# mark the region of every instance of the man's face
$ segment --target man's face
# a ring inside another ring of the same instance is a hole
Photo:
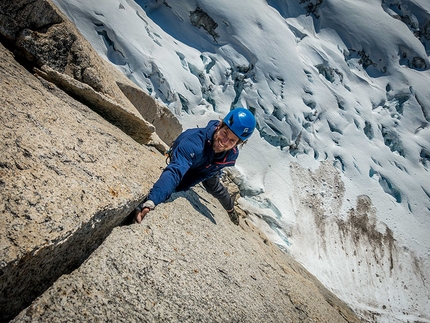
[[[223,152],[231,149],[236,146],[239,141],[239,139],[227,126],[223,126],[216,131],[213,138],[213,150],[217,153]]]

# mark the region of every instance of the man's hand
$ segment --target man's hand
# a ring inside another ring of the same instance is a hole
[[[150,212],[150,209],[146,207],[139,211],[137,208],[135,211],[135,216],[134,223],[136,223],[140,224],[145,216],[146,216],[146,214]]]
[[[134,223],[136,223],[140,224],[147,213],[148,213],[155,208],[155,205],[153,201],[146,199],[146,196],[143,202],[136,207],[134,217]]]

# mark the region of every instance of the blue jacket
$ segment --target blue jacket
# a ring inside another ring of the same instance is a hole
[[[221,121],[211,120],[205,128],[195,128],[184,131],[175,141],[172,148],[171,162],[164,170],[158,180],[154,185],[149,194],[148,199],[153,201],[156,206],[168,199],[173,192],[186,190],[199,183],[216,175],[222,168],[235,165],[239,152],[236,147],[223,153],[215,154],[212,145],[213,136],[216,128]]]

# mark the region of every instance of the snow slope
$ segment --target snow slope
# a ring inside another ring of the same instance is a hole
[[[373,322],[430,322],[430,124],[430,2],[426,0],[312,0],[290,1],[275,0],[199,1],[108,0],[101,2],[77,0],[53,0],[76,25],[102,56],[175,113],[185,128],[205,125],[207,121],[225,115],[232,107],[245,106],[258,118],[258,132],[242,150],[237,167],[237,181],[242,191],[241,205],[249,210],[252,218],[274,241],[291,254],[366,320]]]

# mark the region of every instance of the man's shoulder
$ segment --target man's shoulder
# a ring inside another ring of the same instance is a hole
[[[192,128],[194,129],[189,129],[184,132],[178,139],[174,146],[174,149],[179,149],[182,153],[191,154],[195,155],[203,151],[204,149],[206,137],[204,132],[202,132],[200,128]]]
[[[215,127],[222,121],[218,120],[210,120],[207,125],[206,128],[210,128],[215,126]]]

